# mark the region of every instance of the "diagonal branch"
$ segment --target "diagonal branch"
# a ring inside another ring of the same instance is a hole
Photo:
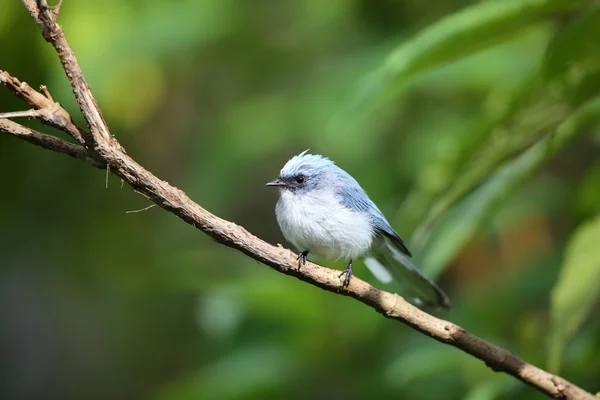
[[[309,262],[301,270],[297,270],[296,255],[289,250],[271,245],[251,234],[242,227],[220,218],[204,209],[194,202],[182,191],[157,178],[128,156],[117,140],[112,137],[95,99],[60,26],[56,23],[57,9],[51,9],[45,0],[21,0],[40,28],[45,39],[54,46],[71,85],[79,107],[89,127],[89,133],[81,132],[91,156],[105,162],[107,167],[125,181],[135,190],[147,197],[156,204],[209,235],[218,242],[236,249],[284,274],[290,275],[331,292],[351,297],[369,306],[386,317],[403,323],[438,341],[455,347],[483,361],[495,371],[504,371],[553,398],[574,399],[596,399],[593,395],[564,379],[553,375],[522,360],[504,348],[491,344],[450,322],[434,317],[415,307],[398,295],[383,291],[355,277],[347,288],[341,288],[338,272]],[[49,97],[28,96],[34,109],[40,109]],[[43,134],[35,133],[37,144],[50,149],[49,143]],[[41,145],[39,134],[47,141]]]

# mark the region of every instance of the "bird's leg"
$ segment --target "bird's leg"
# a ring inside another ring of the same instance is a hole
[[[297,261],[298,259],[298,270],[300,270],[303,265],[306,264],[307,256],[309,252],[310,251],[305,250],[298,254]]]
[[[352,277],[352,261],[351,259],[346,269],[341,272],[338,277],[339,278],[340,278],[345,275],[345,276],[344,280],[342,284],[342,288],[345,288],[349,286],[350,281]]]

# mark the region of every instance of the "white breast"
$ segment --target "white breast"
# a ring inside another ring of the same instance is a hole
[[[365,214],[351,210],[341,205],[332,192],[320,190],[302,194],[294,193],[283,189],[276,207],[277,220],[286,239],[295,245],[300,250],[305,250],[329,258],[336,258],[355,259],[365,254],[369,249],[373,241],[374,233],[368,218]]]

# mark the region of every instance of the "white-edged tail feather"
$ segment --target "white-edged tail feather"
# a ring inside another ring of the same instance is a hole
[[[370,256],[365,259],[365,263],[374,275],[385,283],[390,281],[392,278],[400,284],[413,303],[419,306],[441,309],[451,309],[451,304],[447,296],[435,282],[421,273],[408,257],[386,240],[384,239],[377,245],[372,248]]]
[[[364,258],[364,263],[372,274],[381,282],[386,284],[392,282],[393,278],[390,272],[378,261],[374,258],[370,257]]]

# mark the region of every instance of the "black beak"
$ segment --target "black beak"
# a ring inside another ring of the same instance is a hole
[[[277,186],[281,187],[282,186],[286,186],[286,183],[280,179],[279,178],[267,183],[266,182],[266,186]]]

